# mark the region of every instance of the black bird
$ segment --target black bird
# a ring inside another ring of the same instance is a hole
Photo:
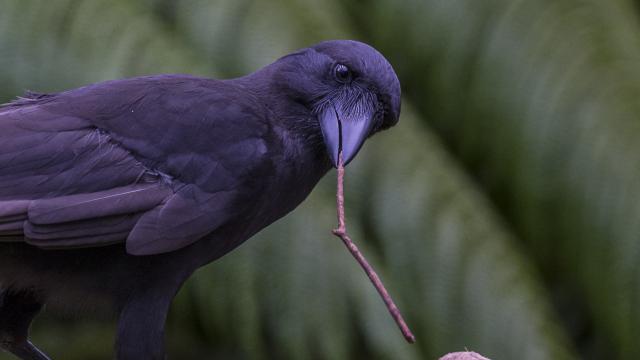
[[[46,302],[72,309],[111,307],[118,315],[116,354],[117,359],[163,359],[163,327],[171,301],[183,282],[198,268],[226,254],[266,226],[290,212],[304,200],[322,176],[336,163],[341,149],[346,163],[352,160],[367,137],[397,123],[400,111],[400,83],[390,63],[372,47],[356,41],[326,41],[283,57],[250,75],[230,80],[217,80],[181,75],[163,75],[108,81],[54,94],[30,93],[0,108],[0,347],[24,359],[49,359],[27,339],[30,323]]]

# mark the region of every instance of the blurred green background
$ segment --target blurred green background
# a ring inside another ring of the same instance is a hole
[[[495,359],[638,359],[640,349],[640,104],[640,2],[632,0],[360,0],[345,2],[330,0],[223,1],[119,0],[5,0],[0,3],[0,102],[8,101],[26,89],[53,92],[102,80],[157,73],[188,73],[210,77],[227,78],[249,73],[289,52],[325,39],[348,38],[366,41],[382,51],[397,70],[403,87],[403,113],[398,126],[371,139],[347,171],[348,224],[354,238],[379,272],[417,336],[417,344],[407,346],[361,269],[330,231],[335,224],[334,173],[330,173],[300,208],[221,260],[200,270],[179,293],[168,322],[168,350],[171,359],[434,359],[450,351],[473,350]],[[115,320],[98,314],[95,318],[62,316],[51,310],[36,320],[33,340],[56,359],[110,359]]]

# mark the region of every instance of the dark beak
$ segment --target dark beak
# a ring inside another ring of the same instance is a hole
[[[374,112],[363,111],[353,112],[344,112],[341,107],[328,106],[319,116],[320,125],[322,130],[324,141],[334,167],[338,168],[338,155],[342,149],[343,160],[343,164],[346,165],[353,159],[358,152],[371,131],[373,123]]]

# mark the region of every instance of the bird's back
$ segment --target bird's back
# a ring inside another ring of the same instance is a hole
[[[0,242],[24,241],[42,248],[68,248],[106,245],[126,241],[128,252],[141,255],[167,252],[187,246],[237,216],[247,212],[239,199],[253,196],[261,191],[256,175],[268,176],[272,169],[265,156],[271,138],[263,110],[250,95],[228,83],[185,76],[166,75],[106,82],[53,95],[33,94],[0,108]]]

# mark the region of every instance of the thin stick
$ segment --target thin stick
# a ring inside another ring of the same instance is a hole
[[[342,158],[342,151],[339,154],[339,165],[337,169],[338,178],[337,185],[337,204],[338,228],[333,230],[332,233],[341,239],[353,256],[361,266],[371,281],[382,298],[387,307],[389,312],[395,321],[407,342],[411,343],[415,343],[415,337],[405,322],[399,310],[390,296],[379,277],[351,239],[347,233],[345,220],[344,199],[344,168]]]

